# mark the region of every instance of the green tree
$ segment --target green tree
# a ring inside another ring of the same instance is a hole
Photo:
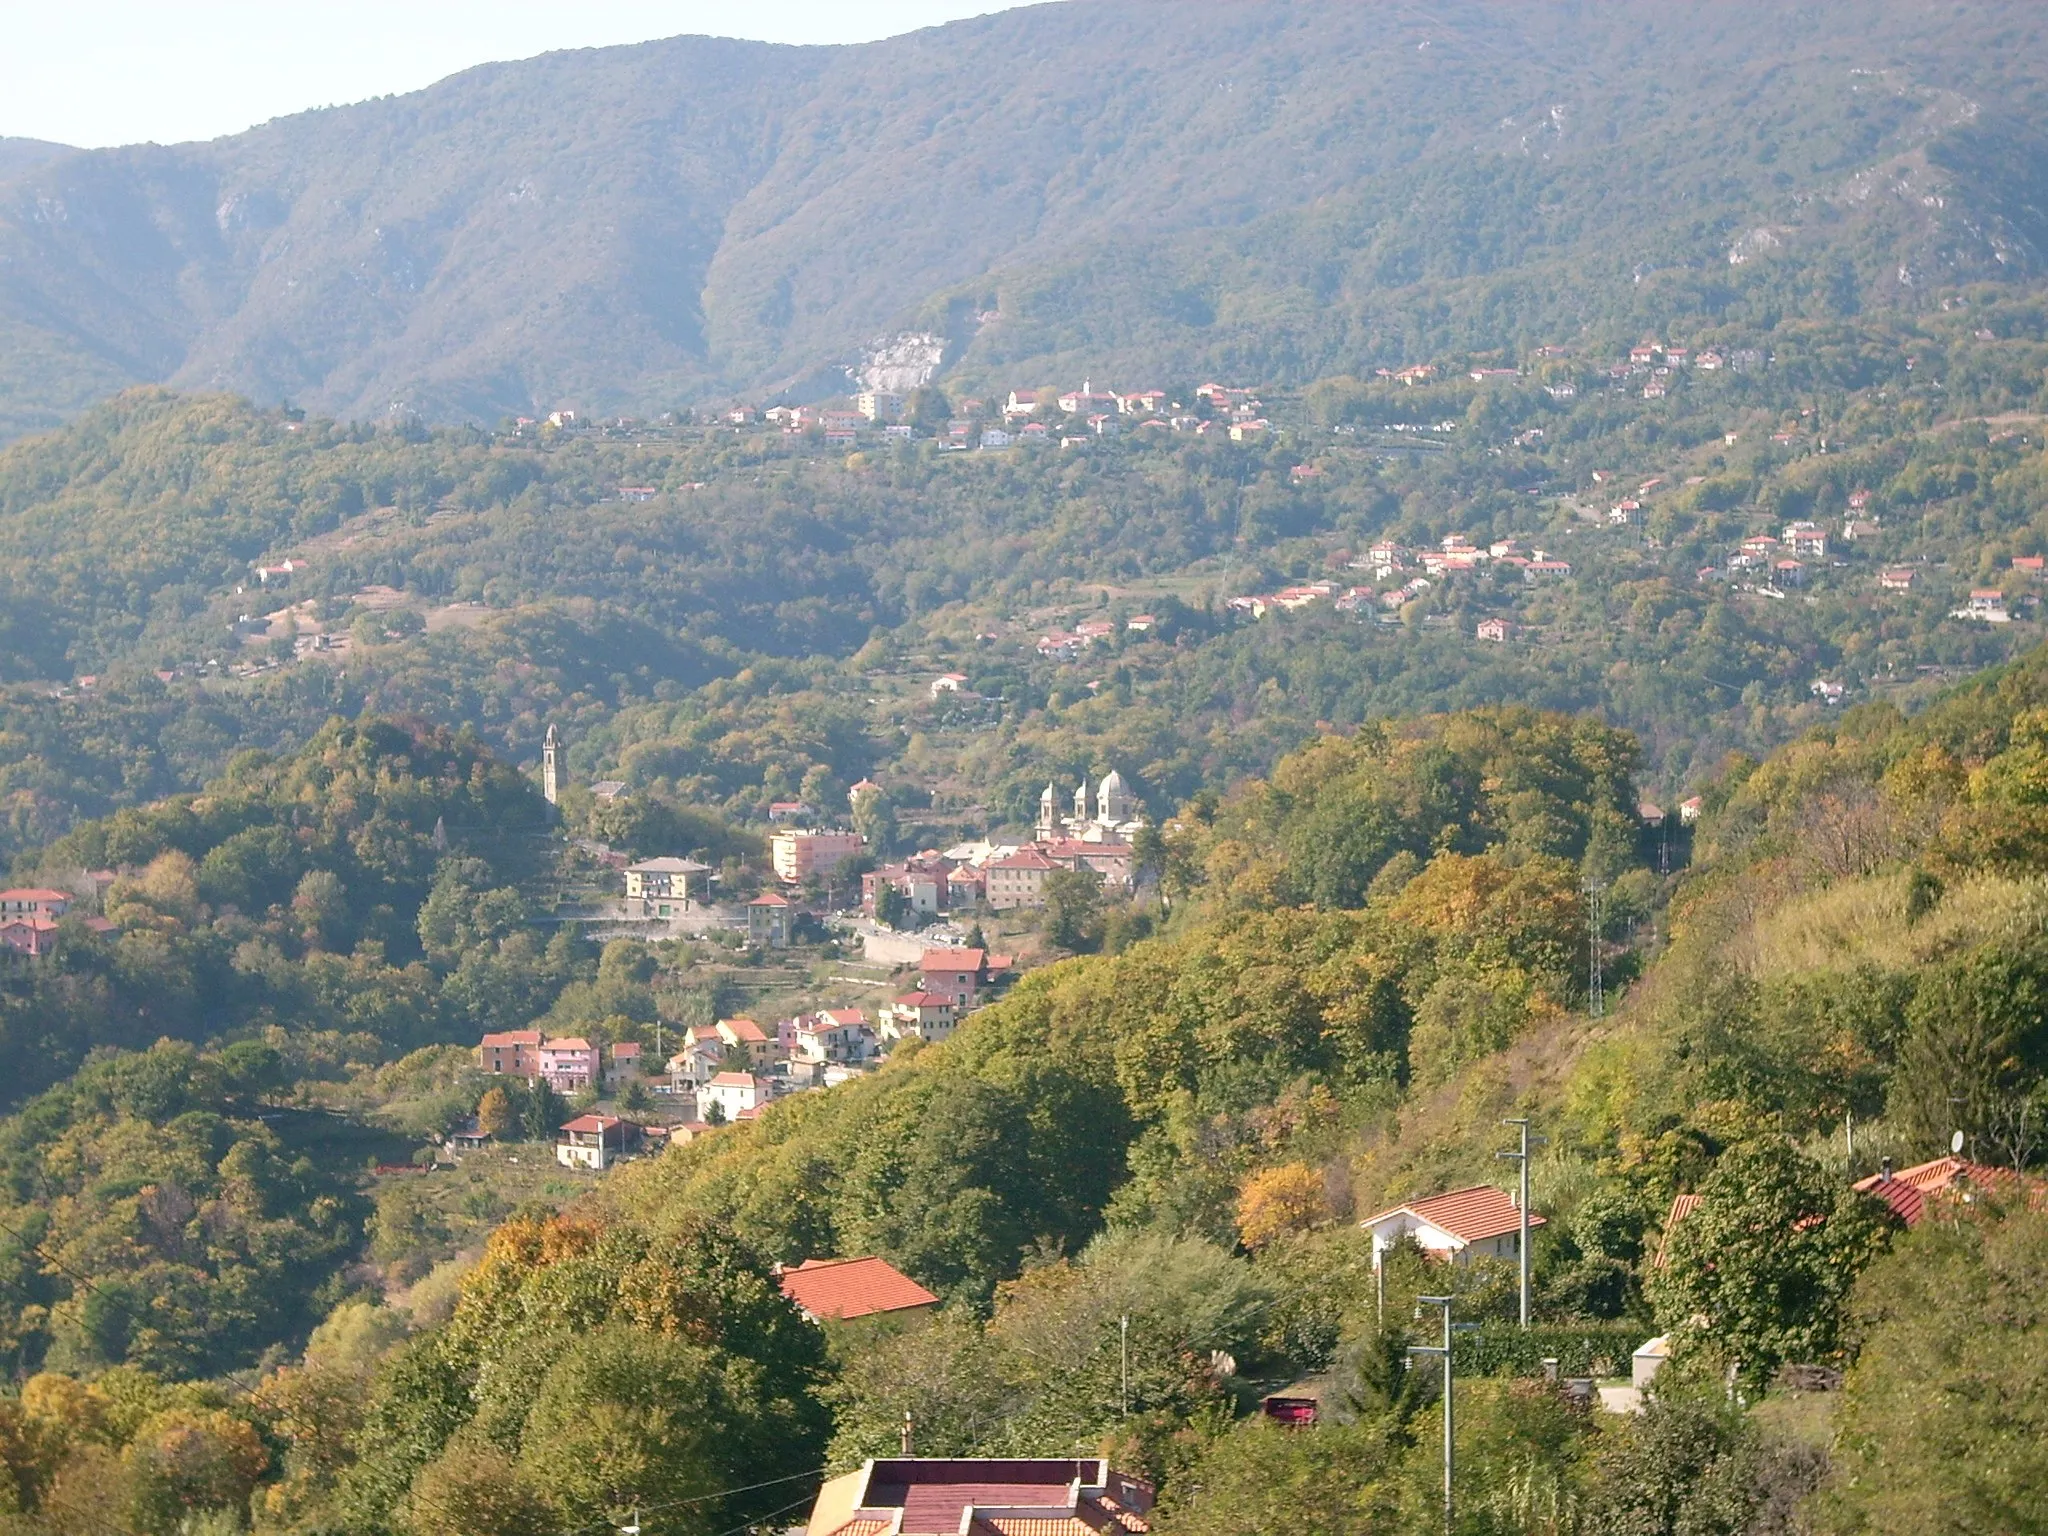
[[[1782,1519],[1815,1486],[1826,1467],[1826,1458],[1816,1447],[1772,1443],[1710,1383],[1698,1391],[1668,1393],[1652,1401],[1641,1416],[1604,1428],[1583,1480],[1587,1492],[1582,1527],[1587,1536],[1749,1536],[1756,1531],[1792,1529]]]
[[[900,928],[910,913],[909,898],[895,885],[887,880],[878,883],[875,901],[876,918],[890,928]]]
[[[1929,1532],[2040,1532],[2048,1528],[2041,1491],[2048,1486],[2048,1324],[2040,1300],[2048,1291],[2048,1212],[2019,1208],[2001,1216],[1976,1207],[1923,1222],[1861,1276],[1851,1303],[1862,1345],[1846,1381],[1836,1420],[1836,1471],[1820,1504],[1819,1529],[1842,1536]]]
[[[893,848],[897,839],[897,826],[894,808],[885,791],[862,793],[852,805],[852,819],[854,828],[866,841],[869,851],[878,858],[886,856]]]
[[[543,1483],[567,1522],[579,1528],[623,1517],[635,1503],[669,1506],[715,1502],[707,1497],[732,1482],[759,1481],[743,1476],[745,1443],[765,1432],[767,1426],[745,1422],[755,1405],[749,1400],[743,1371],[728,1385],[728,1366],[716,1350],[615,1324],[570,1342],[542,1380],[521,1439],[521,1462],[536,1483]]]
[[[412,1536],[548,1536],[562,1527],[557,1508],[543,1492],[548,1480],[531,1476],[518,1463],[491,1446],[465,1439],[459,1440],[418,1472],[404,1507],[405,1526]]]
[[[1096,947],[1101,939],[1103,918],[1102,879],[1094,870],[1063,870],[1047,873],[1043,889],[1046,933],[1055,945],[1081,953]]]
[[[1736,1363],[1751,1383],[1767,1383],[1781,1362],[1823,1362],[1840,1356],[1843,1308],[1856,1277],[1884,1245],[1885,1229],[1880,1206],[1844,1185],[1778,1138],[1765,1137],[1738,1144],[1723,1155],[1699,1188],[1700,1204],[1668,1234],[1665,1267],[1654,1276],[1652,1295],[1658,1318],[1681,1348],[1715,1352]]]
[[[1401,1443],[1397,1425],[1381,1419],[1318,1427],[1313,1433],[1298,1433],[1256,1416],[1210,1443],[1188,1475],[1172,1482],[1155,1528],[1164,1536],[1295,1536],[1304,1531],[1350,1536],[1395,1529],[1396,1498],[1393,1479]]]

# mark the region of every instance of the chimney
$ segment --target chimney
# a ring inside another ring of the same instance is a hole
[[[1881,1159],[1880,1168],[1880,1176],[1879,1183],[1888,1185],[1893,1179],[1892,1159],[1888,1156]]]

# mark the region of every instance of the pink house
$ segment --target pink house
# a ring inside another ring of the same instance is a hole
[[[39,957],[49,952],[55,942],[57,923],[49,918],[28,916],[11,916],[0,920],[0,944],[30,957]]]
[[[555,1091],[566,1094],[584,1091],[600,1080],[600,1066],[597,1049],[584,1037],[564,1037],[542,1043],[538,1049],[540,1077]]]

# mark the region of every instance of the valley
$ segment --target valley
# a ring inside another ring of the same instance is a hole
[[[0,139],[0,1046],[0,1536],[741,1536],[1089,1530],[1163,1536],[2005,1536],[2040,1526],[2048,1394],[2038,1302],[2048,1258],[2048,292],[2038,146],[2048,41],[2025,5],[1181,1],[1149,8],[1044,4],[849,48],[685,38],[482,66],[417,93],[306,113],[210,143],[94,150]]]

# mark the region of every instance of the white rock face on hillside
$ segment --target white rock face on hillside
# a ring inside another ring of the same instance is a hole
[[[943,361],[944,337],[931,333],[900,333],[878,338],[863,349],[862,360],[854,373],[860,389],[906,395],[928,383]]]

